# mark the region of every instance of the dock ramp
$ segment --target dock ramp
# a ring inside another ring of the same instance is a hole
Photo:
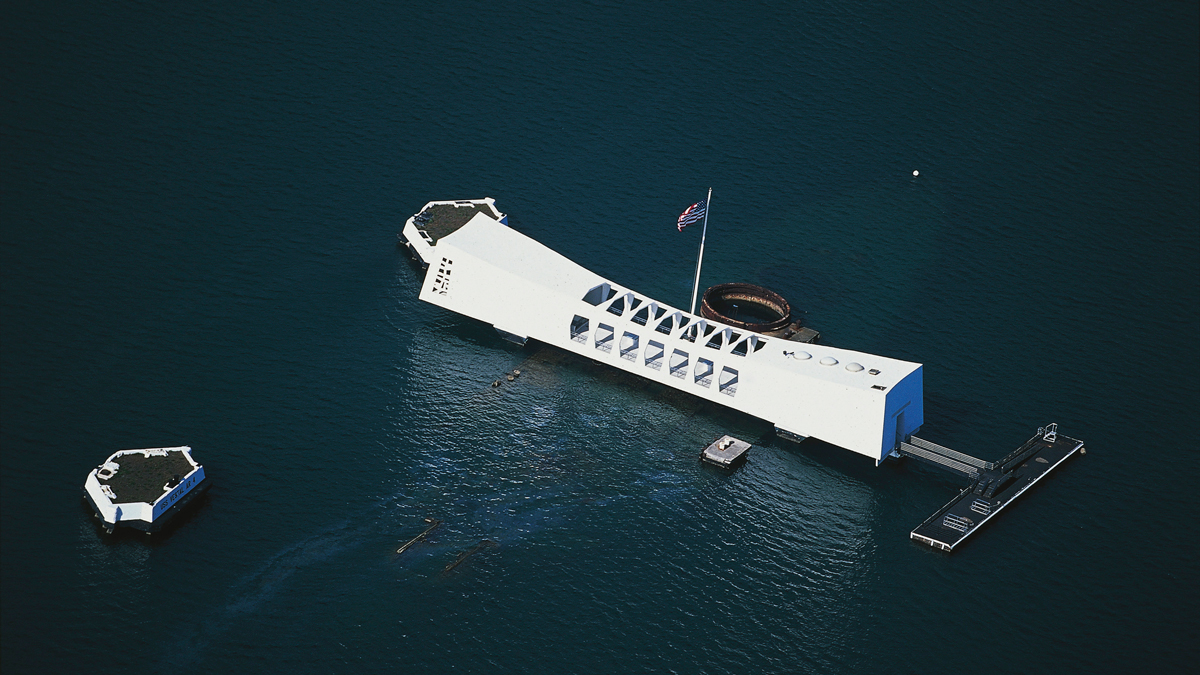
[[[957,496],[911,532],[911,539],[948,552],[964,541],[980,527],[1071,456],[1083,450],[1083,442],[1057,433],[1057,424],[1041,428],[1028,441],[998,462],[985,462],[913,437],[913,443],[904,443],[898,452],[929,461],[972,478],[972,482]]]
[[[912,444],[902,442],[898,450],[899,454],[923,460],[961,475],[974,478],[978,476],[979,470],[971,465]]]
[[[897,453],[903,456],[913,457],[925,461],[967,477],[977,478],[981,472],[995,469],[995,464],[965,454],[917,437],[912,435],[907,442],[900,443]]]
[[[988,462],[982,460],[950,449],[915,436],[910,436],[910,444],[931,452],[936,453],[974,467],[978,469],[989,470],[995,468],[994,463]]]

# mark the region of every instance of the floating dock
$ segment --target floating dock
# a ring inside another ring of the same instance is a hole
[[[971,478],[972,482],[957,496],[911,532],[911,539],[948,552],[952,551],[1036,483],[1077,452],[1085,452],[1082,441],[1058,434],[1056,423],[1041,429],[1023,445],[998,462],[986,462],[916,438],[902,445],[898,453],[918,458]]]
[[[84,486],[84,497],[109,534],[119,527],[151,533],[158,531],[187,505],[208,489],[212,483],[206,479],[203,466],[194,460],[189,446],[124,450],[111,454],[106,461],[88,474]]]
[[[728,435],[724,435],[705,448],[699,457],[703,462],[727,469],[734,468],[746,460],[751,444]]]

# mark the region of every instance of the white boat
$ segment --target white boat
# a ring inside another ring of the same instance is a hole
[[[614,283],[511,228],[490,197],[486,199],[430,202],[406,223],[402,234],[411,255],[427,269],[419,299],[490,324],[505,338],[521,344],[531,338],[771,422],[781,435],[799,440],[814,437],[881,462],[923,424],[922,365],[857,351],[771,338],[697,316]]]
[[[84,487],[84,496],[109,533],[119,527],[149,532],[157,532],[188,504],[209,488],[203,467],[192,458],[190,446],[124,450],[113,454],[103,463],[88,474]]]

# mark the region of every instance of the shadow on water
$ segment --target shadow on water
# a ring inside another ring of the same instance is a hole
[[[349,517],[279,549],[233,585],[222,603],[177,633],[178,640],[166,648],[172,659],[199,661],[241,623],[290,597],[289,588],[303,585],[350,560],[364,574],[416,586],[466,580],[508,560],[510,551],[598,520],[591,511],[628,498],[637,509],[685,523],[700,523],[713,509],[712,493],[745,480],[745,474],[714,474],[698,468],[699,435],[709,436],[719,428],[728,428],[759,445],[838,471],[851,479],[839,494],[839,503],[859,503],[861,486],[883,480],[869,460],[814,440],[797,445],[776,438],[769,423],[553,347],[533,344],[516,351],[521,378],[497,388],[471,383],[475,372],[461,372],[468,380],[453,408],[461,410],[510,399],[513,405],[476,411],[486,417],[505,412],[510,421],[492,420],[485,434],[464,439],[435,430],[406,457],[406,485]],[[785,505],[771,517],[794,519],[820,506],[826,497],[798,476],[796,489],[781,495],[766,489],[764,502]],[[482,364],[504,361],[495,348],[504,344],[485,327],[477,331],[474,322],[464,322],[449,329],[423,333],[415,344],[442,339],[477,341],[485,348]],[[659,416],[629,416],[627,396],[611,397],[620,390],[635,391],[633,399],[650,398],[672,409]],[[577,418],[598,431],[581,440],[569,421]],[[580,403],[578,381],[603,392]],[[589,482],[588,472],[617,473],[600,485]],[[654,431],[629,441],[628,431],[649,429]],[[427,405],[420,398],[405,405]],[[598,458],[598,447],[611,455]],[[512,393],[518,398],[494,398]],[[463,419],[482,419],[473,413]]]
[[[875,484],[881,479],[873,461],[817,439],[808,439],[800,444],[777,436],[771,423],[743,412],[721,406],[689,393],[620,370],[580,355],[532,340],[524,348],[516,347],[496,337],[489,327],[483,325],[482,332],[471,331],[469,326],[478,322],[468,321],[456,327],[455,332],[464,331],[459,337],[472,337],[480,340],[479,345],[486,347],[508,346],[524,358],[518,365],[523,381],[541,384],[548,379],[559,381],[569,378],[565,373],[581,374],[588,380],[629,392],[634,392],[670,406],[680,414],[678,422],[642,440],[649,446],[665,443],[669,446],[677,446],[680,435],[699,418],[714,427],[740,431],[756,446],[776,448],[791,453],[795,453],[865,484]],[[610,416],[601,412],[581,413],[578,418],[587,426],[598,429],[607,429],[612,422]],[[692,448],[689,444],[676,459],[699,452],[700,446]],[[492,387],[479,392],[479,397],[496,392]],[[656,481],[643,477],[639,484],[654,485]],[[971,402],[962,402],[955,410],[971,407]],[[502,382],[501,392],[510,385]]]
[[[518,546],[547,529],[561,527],[575,520],[583,508],[610,503],[610,499],[572,496],[572,490],[540,491],[529,489],[482,496],[463,495],[439,505],[436,498],[399,495],[383,499],[358,513],[276,552],[232,587],[224,603],[201,618],[195,626],[178,631],[178,640],[165,647],[172,659],[202,660],[206,652],[240,621],[261,611],[305,573],[336,564],[337,558],[350,554],[384,569],[393,564],[402,578],[415,583],[428,583],[468,574],[479,555],[505,547]],[[363,547],[391,540],[390,548],[373,553],[360,551]],[[410,515],[420,510],[440,511],[440,517]]]
[[[957,478],[917,462],[890,460],[884,463],[892,469],[880,472],[873,460],[816,439],[808,439],[799,443],[777,436],[771,424],[753,416],[715,404],[692,394],[625,372],[584,356],[531,340],[525,347],[516,347],[497,337],[489,326],[464,319],[449,326],[455,338],[489,350],[508,348],[520,361],[517,368],[523,373],[519,386],[525,383],[551,387],[580,377],[599,388],[607,385],[618,391],[633,392],[674,408],[678,412],[677,422],[640,438],[647,447],[676,447],[675,459],[684,459],[700,450],[679,442],[691,427],[713,427],[739,432],[759,448],[772,448],[796,456],[864,486],[883,487],[893,482],[898,474],[915,474],[938,483],[957,484]],[[957,439],[961,431],[970,431],[989,419],[993,413],[991,404],[976,400],[955,400],[933,394],[927,396],[927,427],[939,430],[936,438]],[[647,491],[655,501],[684,502],[683,496],[696,488],[680,476],[657,475],[650,472],[634,478],[630,486]],[[583,424],[601,432],[610,431],[616,419],[599,409],[576,413]],[[481,389],[477,397],[508,392],[511,384],[502,382],[501,387]],[[703,471],[708,478],[721,478],[723,471]]]
[[[330,560],[338,554],[352,550],[366,543],[368,533],[380,525],[387,507],[395,503],[400,497],[392,497],[381,501],[355,517],[348,518],[277,552],[232,587],[225,603],[202,618],[196,626],[178,631],[179,639],[167,646],[167,652],[173,661],[183,656],[189,661],[199,660],[215,640],[234,627],[235,622],[258,611],[279,593],[297,573]]]
[[[117,527],[111,533],[107,532],[101,520],[84,498],[79,501],[81,512],[85,514],[89,523],[96,534],[98,541],[105,545],[121,545],[136,544],[154,547],[165,544],[179,531],[192,521],[200,517],[209,510],[212,489],[209,489],[184,507],[156,532],[148,533],[127,527]]]

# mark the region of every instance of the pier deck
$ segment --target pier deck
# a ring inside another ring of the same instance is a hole
[[[959,466],[975,472],[972,483],[950,502],[936,512],[911,532],[911,539],[945,551],[952,551],[989,520],[1068,458],[1083,449],[1084,442],[1055,433],[1055,425],[1041,431],[1019,448],[998,462],[974,466],[958,461]],[[961,473],[969,473],[959,468],[946,466]],[[909,446],[914,450],[929,451],[925,448]],[[913,451],[913,456],[922,456]]]
[[[187,475],[194,469],[182,452],[169,452],[162,455],[133,453],[122,455],[119,459],[120,470],[104,481],[114,494],[113,501],[117,503],[129,503],[138,502],[153,503],[170,488],[165,486],[171,481]]]

